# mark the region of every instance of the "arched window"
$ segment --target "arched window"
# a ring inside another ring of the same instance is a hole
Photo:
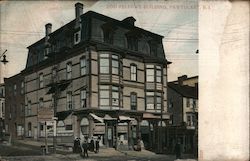
[[[81,131],[82,135],[88,135],[89,133],[89,120],[85,117],[83,118],[82,119],[80,123]]]

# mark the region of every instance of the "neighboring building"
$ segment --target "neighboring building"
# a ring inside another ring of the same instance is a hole
[[[172,83],[177,84],[187,85],[193,87],[198,87],[198,76],[189,77],[188,79],[187,75],[183,75],[179,77],[178,76],[178,80],[172,82]]]
[[[24,85],[24,79],[22,75],[21,74],[17,74],[17,75],[7,78],[4,79],[5,83],[5,99],[6,97],[5,104],[5,129],[6,133],[11,135],[12,138],[22,139],[24,135],[24,131],[25,107],[24,94],[25,90]]]
[[[171,115],[171,121],[172,127],[170,127],[171,134],[170,139],[175,143],[176,139],[180,139],[183,145],[186,152],[194,152],[194,148],[196,148],[197,140],[198,137],[195,135],[198,135],[197,131],[198,129],[198,77],[187,78],[186,74],[185,76],[178,77],[178,81],[170,82],[168,84],[168,110]]]
[[[46,24],[46,34],[44,38],[28,47],[29,52],[26,67],[22,74],[25,80],[25,106],[26,110],[25,123],[25,136],[36,139],[44,138],[45,132],[48,128],[49,136],[53,136],[53,128],[55,122],[51,117],[55,114],[57,118],[57,140],[58,144],[72,142],[75,137],[85,138],[83,137],[101,136],[103,144],[109,147],[118,147],[119,144],[129,147],[136,143],[137,138],[141,137],[147,147],[152,149],[163,137],[155,130],[160,126],[165,126],[169,119],[169,115],[167,112],[167,65],[171,63],[166,60],[162,42],[163,37],[135,26],[134,25],[135,19],[132,17],[128,17],[121,21],[114,19],[92,11],[89,11],[82,15],[83,5],[79,3],[75,4],[76,19],[57,30],[52,32],[52,24]]]
[[[5,113],[5,86],[4,84],[0,84],[0,140],[3,136],[4,130],[5,129],[4,125]]]

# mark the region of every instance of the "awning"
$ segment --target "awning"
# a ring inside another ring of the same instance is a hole
[[[119,120],[122,121],[132,121],[134,119],[126,116],[119,116]]]
[[[103,119],[107,121],[117,120],[117,118],[114,118],[107,114],[106,113]]]
[[[97,121],[101,123],[105,122],[104,121],[103,118],[100,117],[92,113],[88,114],[95,119]]]
[[[156,115],[151,113],[143,113],[143,119],[161,119],[161,116],[160,115]],[[162,119],[166,119],[164,120],[170,119],[170,116],[167,114],[162,114]]]

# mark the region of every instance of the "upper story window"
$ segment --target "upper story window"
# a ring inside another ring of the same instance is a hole
[[[138,49],[138,38],[136,36],[130,35],[128,36],[127,37],[127,43],[128,47],[127,45],[128,49],[137,51]]]
[[[149,82],[154,82],[154,77],[155,79],[154,74],[154,65],[146,65],[146,81]]]
[[[21,84],[21,92],[20,90],[21,94],[24,94],[24,81],[22,81]]]
[[[74,33],[74,44],[78,44],[81,40],[81,31],[80,30]]]
[[[135,93],[131,93],[130,97],[131,109],[132,110],[137,110],[137,94]]]
[[[101,74],[108,74],[112,73],[113,74],[118,75],[122,73],[119,60],[119,56],[115,55],[105,54],[100,54],[100,70],[99,70]]]
[[[119,63],[118,56],[116,55],[112,55],[112,74],[114,74],[118,75],[119,73]]]
[[[162,96],[160,92],[146,92],[146,109],[149,110],[161,110],[162,108]]]
[[[43,108],[44,107],[44,103],[43,98],[40,98],[39,101],[39,108]]]
[[[130,67],[130,77],[132,81],[137,81],[137,66],[135,64],[131,64]]]
[[[73,105],[72,96],[72,92],[70,91],[68,91],[66,95],[66,102],[67,110],[69,110],[73,109]]]
[[[193,99],[193,108],[196,108],[196,101],[197,100]]]
[[[155,42],[151,42],[150,45],[150,51],[151,55],[156,56],[157,54],[157,43]]]
[[[81,103],[80,103],[82,108],[86,108],[86,89],[84,89],[80,91],[80,95]]]
[[[108,85],[100,85],[99,88],[99,98],[100,106],[109,106],[110,104],[110,90]]]
[[[27,114],[26,112],[27,116],[31,115],[31,101],[28,101],[27,108]]]
[[[106,43],[113,44],[113,39],[114,31],[113,31],[110,29],[105,29],[103,30],[104,42]]]
[[[119,106],[119,101],[120,103],[119,99],[120,101],[119,92],[119,88],[116,86],[112,86],[112,106]]]
[[[161,93],[156,93],[156,108],[157,110],[161,110],[162,108],[162,98]]]
[[[54,82],[54,78],[55,80],[57,76],[57,68],[55,66],[52,70],[52,78]]]
[[[108,109],[110,106],[114,107],[118,107],[120,104],[120,91],[118,86],[106,85],[100,85],[99,88],[99,100],[101,108],[105,108],[105,105]]]
[[[187,117],[187,122],[186,122],[188,126],[195,126],[195,116],[192,114],[188,114],[186,115]]]
[[[67,62],[66,69],[66,77],[68,80],[72,78],[72,64],[70,61],[68,64]]]
[[[15,83],[13,87],[14,89],[14,95],[18,94],[17,93],[17,85]]]
[[[154,65],[146,65],[146,80],[147,82],[151,82],[162,83],[162,67],[157,65],[156,66]]]
[[[39,88],[43,88],[44,86],[43,73],[40,73],[39,76]]]
[[[100,54],[100,73],[103,74],[109,74],[109,65],[110,67],[109,58],[109,54]]]
[[[87,73],[87,66],[86,57],[82,57],[81,59],[80,57],[80,72],[81,76],[88,74]]]

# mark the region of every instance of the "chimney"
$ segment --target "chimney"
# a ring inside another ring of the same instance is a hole
[[[52,31],[52,25],[53,24],[49,23],[45,25],[45,36],[47,37]]]
[[[179,77],[178,78],[178,84],[182,86],[183,85],[183,81],[187,79],[187,75],[183,75]]]
[[[78,2],[78,3],[75,4],[75,11],[76,19],[79,19],[80,17],[83,13],[83,4]]]
[[[128,17],[123,20],[122,21],[131,25],[134,26],[134,24],[136,20],[135,18],[131,16],[132,17]]]
[[[75,10],[76,22],[75,27],[76,29],[80,27],[80,17],[83,13],[83,4],[78,2],[78,3],[75,4]]]

